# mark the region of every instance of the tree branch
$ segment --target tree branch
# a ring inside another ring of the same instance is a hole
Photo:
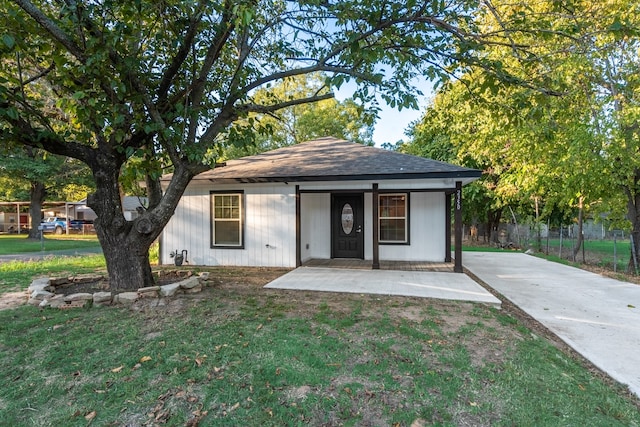
[[[77,59],[83,64],[86,60],[84,51],[71,40],[65,32],[61,29],[48,17],[43,13],[32,3],[28,0],[14,0],[17,4],[39,24],[47,31],[51,34],[54,39],[60,43]]]
[[[269,105],[247,104],[237,108],[241,111],[252,112],[256,113],[267,114],[281,109],[303,104],[311,103],[334,98],[334,93],[328,93],[326,94],[318,94],[313,96],[291,100]]]
[[[195,37],[198,33],[198,29],[202,19],[204,6],[206,5],[206,0],[201,0],[196,8],[196,12],[190,19],[189,26],[182,41],[181,45],[172,60],[171,63],[164,72],[157,91],[158,98],[161,105],[167,97],[168,91],[171,85],[173,79],[188,56],[193,44]]]

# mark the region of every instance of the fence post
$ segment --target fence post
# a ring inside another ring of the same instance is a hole
[[[614,273],[617,272],[617,234],[615,230],[613,232],[613,241],[614,245],[613,250],[614,251],[613,256],[613,263],[614,263],[613,267]]]
[[[547,229],[546,234],[546,254],[549,255],[550,253],[550,241],[549,243],[550,235],[550,218],[548,218]]]
[[[562,259],[562,254],[563,236],[563,227],[564,226],[560,225],[560,237],[559,254],[559,258]]]
[[[635,273],[635,275],[638,275],[638,270],[637,257],[634,238],[633,232],[631,232],[629,236],[630,238],[631,245],[631,249],[634,267]]]

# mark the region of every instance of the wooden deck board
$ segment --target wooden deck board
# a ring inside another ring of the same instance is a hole
[[[454,272],[454,263],[443,263],[420,261],[380,261],[380,269],[387,270],[414,271]],[[312,267],[340,268],[361,269],[372,269],[372,263],[370,260],[352,259],[312,259],[303,263],[303,266]]]

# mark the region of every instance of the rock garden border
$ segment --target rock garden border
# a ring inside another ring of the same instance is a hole
[[[136,291],[116,293],[102,291],[89,293],[85,292],[73,293],[66,295],[61,292],[66,285],[73,284],[91,283],[105,280],[105,276],[94,274],[55,278],[35,278],[27,289],[28,304],[44,309],[46,307],[62,309],[112,305],[131,305],[138,300],[144,298],[157,298],[172,297],[182,294],[200,293],[209,277],[209,272],[202,272],[195,275],[190,271],[178,270],[173,272],[179,276],[186,277],[179,281],[164,285],[140,288]],[[173,271],[158,271],[159,278],[171,272]]]

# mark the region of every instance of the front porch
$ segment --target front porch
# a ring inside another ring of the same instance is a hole
[[[327,262],[332,267],[306,266],[297,268],[267,284],[264,288],[308,291],[386,295],[443,299],[483,303],[499,307],[502,302],[465,274],[450,274],[453,268],[446,264],[449,268],[448,272],[429,271],[393,270],[371,269],[371,261],[353,260],[315,260],[319,262]],[[434,263],[417,263],[407,262],[402,266],[411,267],[421,265],[423,268]],[[355,266],[347,268],[348,264]]]

